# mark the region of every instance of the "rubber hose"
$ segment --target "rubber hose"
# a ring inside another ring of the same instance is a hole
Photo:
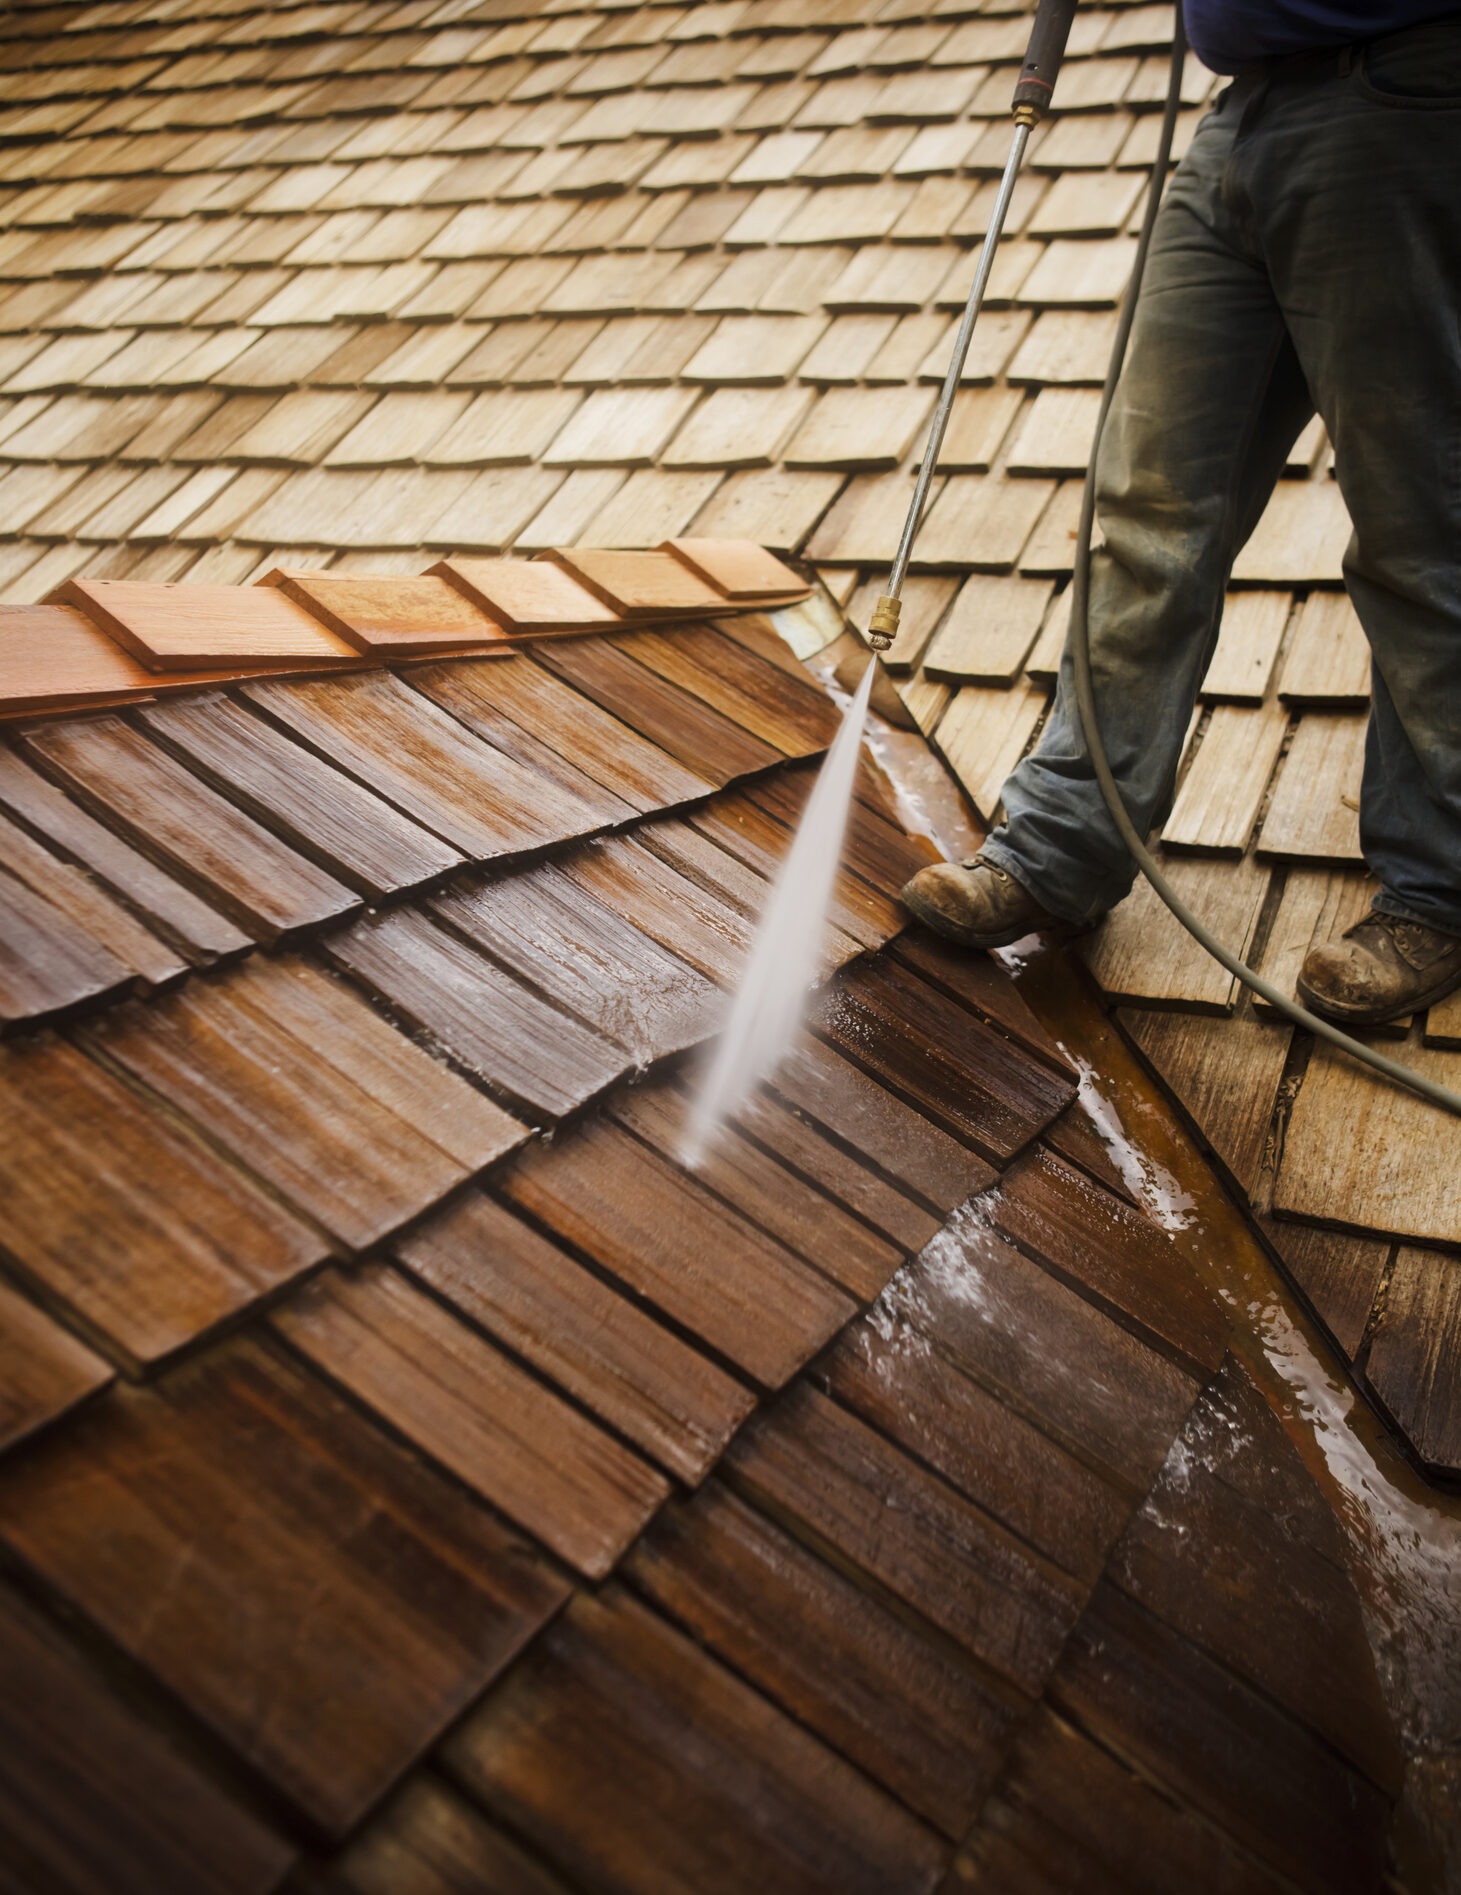
[[[1171,887],[1131,820],[1109,764],[1099,731],[1092,673],[1087,615],[1090,556],[1095,514],[1096,467],[1104,427],[1124,361],[1167,172],[1179,109],[1187,44],[1180,4],[1173,41],[1171,76],[1132,274],[1121,309],[1088,465],[1075,548],[1069,635],[1079,718],[1099,788],[1128,851],[1161,900],[1193,938],[1243,984],[1299,1026],[1453,1114],[1461,1115],[1461,1095],[1389,1058],[1301,1006],[1229,951]]]

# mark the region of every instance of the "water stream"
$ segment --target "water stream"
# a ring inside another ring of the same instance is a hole
[[[760,921],[729,1017],[711,1050],[710,1063],[697,1093],[680,1157],[687,1166],[698,1166],[717,1132],[788,1051],[800,1027],[820,965],[834,886],[839,867],[876,666],[871,659],[823,764]]]

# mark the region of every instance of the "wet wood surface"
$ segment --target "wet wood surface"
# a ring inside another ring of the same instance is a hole
[[[610,837],[559,857],[556,864],[568,881],[583,889],[720,986],[731,989],[737,985],[754,930],[745,913],[677,871],[635,837]]]
[[[0,1280],[0,1451],[7,1449],[62,1414],[113,1379],[110,1364],[9,1283]]]
[[[932,1832],[733,1673],[617,1586],[595,1596],[581,1595],[506,1681],[454,1735],[447,1749],[451,1772],[519,1833],[550,1848],[571,1881],[590,1876],[618,1887],[714,1888],[726,1895],[765,1895],[765,1890],[831,1886],[852,1895],[902,1895],[931,1890],[942,1854]]]
[[[140,988],[152,988],[172,982],[186,972],[188,962],[82,870],[63,860],[23,828],[0,813],[0,868],[66,919],[73,927],[132,971]]]
[[[348,1828],[434,1736],[473,1699],[558,1606],[567,1588],[538,1554],[446,1479],[392,1443],[297,1364],[257,1341],[240,1341],[179,1369],[154,1391],[113,1391],[25,1459],[0,1469],[0,1538],[328,1833]],[[224,1608],[239,1597],[251,1601],[247,1613]]]
[[[251,938],[150,858],[92,816],[8,745],[0,745],[0,803],[69,859],[85,869],[103,886],[130,903],[159,937],[177,947],[195,965],[247,951]]]
[[[552,863],[443,897],[432,903],[432,912],[515,974],[629,1053],[640,1066],[698,1043],[713,1034],[723,1011],[723,996],[707,978],[571,881]]]
[[[1009,1706],[956,1647],[861,1587],[736,1496],[716,1479],[692,1501],[666,1509],[629,1559],[625,1576],[650,1600],[804,1725],[950,1837],[964,1833],[997,1770],[1013,1721]]]
[[[547,1119],[564,1115],[624,1074],[628,1057],[588,1027],[561,1012],[460,938],[418,912],[401,911],[365,920],[324,944],[329,958],[411,1026],[433,1037],[458,1063],[531,1113]]]
[[[348,1846],[321,1888],[329,1895],[569,1895],[568,1886],[473,1806],[430,1773],[420,1772],[388,1802]]]
[[[1390,1413],[1394,1415],[1423,1458],[1440,1469],[1461,1466],[1461,1392],[1457,1388],[1454,1366],[1461,1339],[1461,1276],[1456,1257],[1415,1246],[1403,1246],[1396,1255],[1382,1316],[1373,1337],[1366,1369],[1367,1378]]]
[[[348,885],[375,901],[438,878],[462,864],[461,852],[298,742],[232,698],[200,696],[138,713],[141,724],[166,748],[180,755],[205,781]]]
[[[663,1476],[402,1274],[384,1265],[368,1264],[347,1273],[332,1271],[316,1278],[274,1314],[274,1326],[294,1347],[425,1453],[572,1566],[592,1578],[604,1578],[670,1490]]]
[[[1077,1286],[1084,1288],[1150,1343],[1172,1355],[1180,1365],[1211,1372],[1220,1364],[1225,1347],[1223,1325],[1205,1288],[1179,1256],[1168,1235],[1145,1216],[1051,1154],[1039,1150],[1012,1167],[991,1203],[997,1227]]]
[[[960,1001],[1049,1065],[1063,1077],[1072,1081],[1078,1076],[1070,1058],[1063,1053],[1020,995],[1014,981],[990,955],[970,952],[922,928],[910,928],[900,935],[892,950],[894,959],[915,971],[917,975]]]
[[[7,1586],[0,1594],[0,1813],[6,1838],[5,1880],[16,1890],[64,1889],[70,1895],[157,1895],[164,1889],[207,1891],[207,1895],[270,1895],[296,1852],[145,1717],[128,1708],[41,1615]]]
[[[868,1423],[947,1479],[959,1492],[1077,1579],[1093,1583],[1127,1517],[1127,1496],[956,1365],[950,1354],[933,1346],[910,1347],[915,1333],[880,1314],[876,1320],[862,1322],[838,1341],[828,1366],[827,1383],[832,1393]],[[918,1280],[927,1263],[913,1266],[913,1282]]]
[[[938,1628],[1010,1686],[1036,1694],[1079,1612],[1085,1589],[867,1424],[806,1384],[800,1384],[770,1414],[755,1419],[734,1443],[726,1460],[726,1478],[738,1492],[862,1572]]]
[[[213,984],[194,984],[162,1006],[117,1009],[89,1032],[87,1043],[140,1079],[349,1249],[364,1250],[431,1206],[478,1169],[511,1149],[528,1134],[522,1126],[385,1023],[364,999],[301,962],[249,965]]]
[[[1374,1889],[1380,1878],[1385,1799],[1323,1742],[1105,1581],[1071,1642],[1051,1692],[1052,1705],[1258,1855],[1271,1868],[1313,1895]]]
[[[522,766],[475,735],[420,693],[389,673],[371,672],[323,684],[292,680],[245,687],[251,701],[280,724],[435,833],[476,859],[488,859],[589,833],[613,818],[617,805],[605,809]]]
[[[1293,1884],[1234,1843],[1224,1831],[1194,1813],[1075,1726],[1042,1706],[1021,1733],[1008,1769],[952,1873],[962,1882],[987,1877],[993,1887],[1017,1888],[1032,1895],[1066,1895],[1074,1888],[1086,1895],[1168,1895],[1173,1886],[1203,1890],[1205,1895],[1287,1895]]]
[[[896,1184],[945,1215],[971,1195],[987,1187],[998,1175],[985,1161],[825,1042],[804,1035],[773,1076],[772,1089],[791,1107],[803,1113]]]
[[[608,641],[577,639],[533,649],[532,659],[598,703],[601,708],[719,786],[737,777],[765,769],[781,760],[783,753],[679,687],[655,675]]]
[[[166,1355],[320,1261],[326,1245],[311,1229],[175,1125],[168,1117],[65,1043],[42,1039],[0,1055],[0,1170],[6,1206],[6,1251],[26,1275],[134,1362],[149,1362]],[[155,1188],[160,1177],[169,1182],[165,1195]]]
[[[1260,1225],[1285,1267],[1345,1355],[1352,1360],[1360,1349],[1391,1251],[1390,1243],[1289,1220],[1262,1218]]]
[[[787,756],[802,757],[822,752],[835,736],[840,720],[836,709],[810,679],[796,680],[780,667],[707,626],[658,631],[645,629],[617,636],[610,643],[661,678],[671,682]]]
[[[715,785],[708,777],[668,753],[539,664],[485,665],[458,662],[413,670],[409,681],[492,743],[527,766],[585,774],[639,813],[659,810],[708,794]]]
[[[725,1128],[714,1138],[694,1170],[694,1178],[861,1301],[875,1297],[904,1260],[904,1250],[868,1228],[821,1191],[782,1166],[777,1159],[732,1128]],[[669,1162],[676,1163],[691,1122],[692,1102],[680,1089],[661,1083],[631,1088],[616,1098],[609,1108],[611,1116]]]
[[[1231,1390],[1221,1385],[1199,1402],[1182,1436],[1182,1446],[1168,1463],[1123,1537],[1110,1566],[1111,1579],[1144,1607],[1323,1739],[1391,1797],[1399,1792],[1405,1765],[1386,1714],[1363,1618],[1337,1533],[1328,1532],[1316,1543],[1307,1502],[1313,1488],[1296,1450],[1252,1384]],[[1229,1363],[1219,1383],[1244,1383],[1243,1371]],[[1261,1486],[1247,1470],[1256,1462],[1266,1470]]]
[[[850,1318],[856,1306],[849,1297],[680,1169],[613,1125],[596,1122],[519,1157],[497,1186],[509,1201],[667,1314],[673,1321],[768,1388],[782,1385]]]
[[[847,1056],[915,1103],[919,1110],[996,1164],[1009,1160],[1074,1097],[1074,1085],[989,1028],[981,1018],[887,959],[860,964],[839,986],[834,997],[813,1016],[818,1027]]]
[[[0,1032],[21,1022],[53,1018],[79,1006],[131,990],[137,985],[136,972],[62,911],[23,882],[0,870]]]
[[[670,1472],[691,1483],[701,1479],[755,1403],[751,1391],[499,1202],[480,1193],[470,1193],[451,1209],[400,1242],[397,1255],[412,1272],[518,1357],[561,1387]]]
[[[360,904],[355,893],[234,805],[155,742],[114,715],[38,728],[26,738],[26,748],[76,797],[179,878],[191,884],[254,938],[273,944],[349,912]]]

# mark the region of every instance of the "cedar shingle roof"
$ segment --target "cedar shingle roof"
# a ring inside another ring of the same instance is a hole
[[[35,1887],[429,1895],[446,1888],[924,1889],[981,1874],[993,1885],[1364,1889],[1378,1877],[1401,1767],[1338,1529],[1307,1468],[1226,1344],[1221,1307],[1131,1195],[1075,1096],[1074,1071],[1000,967],[901,932],[895,889],[929,853],[866,769],[815,1014],[794,1056],[701,1174],[677,1162],[691,1051],[711,1032],[836,713],[789,652],[847,666],[892,538],[997,169],[1025,19],[945,4],[927,18],[791,0],[670,7],[336,4],[182,14],[163,0],[13,10],[0,25],[0,585],[0,676],[30,690],[0,739],[5,1233],[0,1239],[0,1829]],[[1159,81],[1164,8],[1081,8],[1061,118],[1038,134],[889,671],[982,813],[1042,718],[1061,628],[1075,499]],[[1297,1156],[1373,1106],[1200,979],[1184,950],[1137,953],[1112,927],[1095,963],[1128,1024],[1262,1208],[1294,1091],[1270,1237],[1426,1455],[1446,1462],[1456,1413],[1415,1332],[1450,1280],[1416,1200],[1447,1167],[1396,1170],[1383,1217]],[[1200,889],[1279,952],[1276,921],[1354,899],[1337,817],[1285,792],[1359,725],[1352,631],[1335,604],[1342,512],[1314,437],[1244,560],[1178,813]],[[759,561],[737,592],[728,537],[813,562],[830,590],[766,617]],[[665,569],[575,549],[643,549],[683,545],[672,622],[627,609]],[[1277,788],[1243,782],[1223,754],[1277,761]]]

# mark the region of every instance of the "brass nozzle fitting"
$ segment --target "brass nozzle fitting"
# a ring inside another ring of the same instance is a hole
[[[1029,103],[1021,103],[1014,108],[1013,119],[1015,124],[1033,128],[1040,123],[1042,115],[1039,109]]]
[[[870,621],[868,631],[868,642],[875,651],[884,652],[890,649],[898,632],[901,613],[901,599],[885,595],[879,599]]]

